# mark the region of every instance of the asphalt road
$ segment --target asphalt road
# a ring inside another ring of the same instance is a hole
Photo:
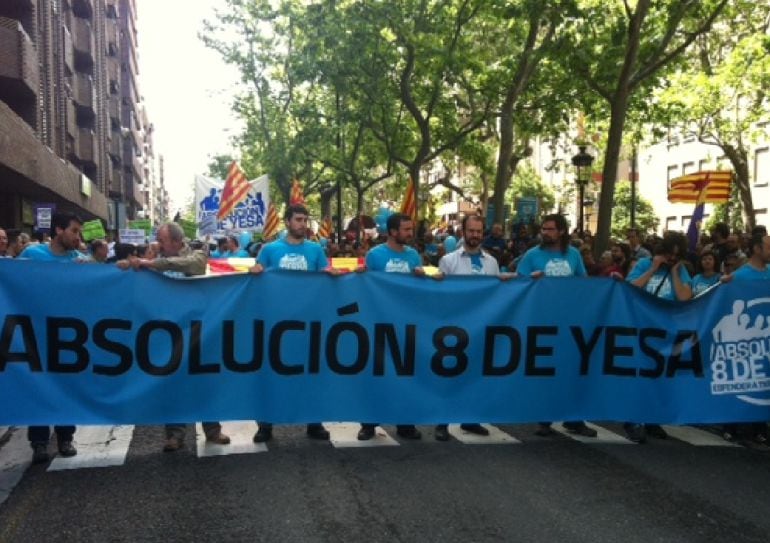
[[[162,427],[136,427],[125,463],[116,467],[49,471],[46,464],[29,467],[0,508],[0,542],[204,541],[399,542],[573,541],[580,542],[710,542],[719,541],[767,543],[770,539],[770,452],[744,447],[698,447],[676,439],[654,440],[645,445],[585,444],[561,435],[548,438],[533,437],[533,425],[498,426],[522,443],[499,445],[466,445],[454,439],[444,444],[433,440],[431,427],[423,427],[423,441],[399,441],[400,447],[336,448],[327,443],[307,440],[301,427],[277,427],[267,453],[197,457],[193,432],[188,430],[186,448],[176,453],[162,453]],[[605,425],[621,434],[619,426]],[[385,428],[395,437],[394,427]]]

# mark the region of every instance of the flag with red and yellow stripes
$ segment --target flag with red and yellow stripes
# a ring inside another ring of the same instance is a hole
[[[319,227],[318,233],[318,237],[321,238],[330,239],[332,234],[334,231],[332,222],[331,218],[327,216],[322,221]]]
[[[412,220],[416,220],[417,214],[417,209],[416,198],[413,180],[410,177],[407,186],[405,195],[401,205],[400,212],[412,218]]]
[[[671,179],[668,194],[668,200],[673,203],[726,203],[730,198],[732,171],[701,171]]]
[[[290,205],[305,205],[304,197],[301,185],[297,179],[295,179],[292,184],[290,196]]]
[[[220,198],[219,207],[217,214],[217,219],[222,220],[231,213],[235,206],[246,198],[251,187],[244,173],[239,166],[234,160],[229,168],[222,194]]]
[[[270,202],[262,234],[263,240],[268,240],[277,235],[280,227],[280,221],[274,204]]]

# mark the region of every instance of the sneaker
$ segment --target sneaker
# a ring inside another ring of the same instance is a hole
[[[329,441],[330,437],[328,430],[326,430],[322,424],[318,423],[319,424],[308,424],[306,432],[308,437],[312,439],[320,440],[324,440]]]
[[[645,429],[647,434],[655,438],[660,439],[665,439],[669,436],[664,429],[660,425],[654,424],[645,424]]]
[[[583,421],[576,422],[566,422],[561,425],[570,433],[586,437],[593,438],[597,437],[597,432],[595,429],[588,427]]]
[[[468,424],[461,424],[461,429],[465,431],[476,435],[483,436],[489,436],[489,430],[480,424],[476,423],[470,423]]]
[[[230,437],[220,431],[220,432],[213,433],[206,436],[206,442],[210,443],[222,445],[226,445],[231,443]]]
[[[646,434],[644,425],[640,424],[634,424],[628,423],[624,425],[628,440],[638,444],[642,444],[646,442]]]
[[[445,442],[449,440],[448,425],[437,425],[435,429],[435,435],[434,433],[435,440]]]
[[[367,441],[372,439],[375,435],[375,426],[362,425],[357,435],[357,439],[361,441]]]
[[[58,451],[60,456],[65,457],[72,457],[77,455],[77,450],[73,445],[72,441],[68,440],[69,441],[62,441],[58,442]]]
[[[415,426],[409,425],[397,427],[397,435],[406,439],[417,440],[421,439],[421,433]]]
[[[555,431],[551,427],[551,423],[539,423],[537,428],[534,433],[540,437],[548,437],[554,435]]]
[[[174,436],[167,438],[165,445],[164,443],[163,452],[175,452],[182,448],[183,442],[181,438]]]
[[[32,461],[33,464],[39,464],[47,462],[49,459],[48,447],[47,443],[32,443],[33,454]]]
[[[257,431],[253,437],[253,443],[263,443],[268,441],[272,439],[272,429],[262,426],[260,426]]]

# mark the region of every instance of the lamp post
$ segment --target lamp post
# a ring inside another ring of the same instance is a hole
[[[582,236],[584,229],[584,208],[585,188],[591,178],[591,168],[594,157],[586,152],[586,145],[579,145],[579,153],[572,157],[572,163],[575,168],[575,174],[579,192],[579,206],[578,231]]]

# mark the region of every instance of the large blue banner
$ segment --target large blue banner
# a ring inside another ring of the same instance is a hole
[[[688,303],[663,302],[625,283],[607,279],[547,278],[539,280],[519,279],[504,282],[488,277],[448,277],[441,281],[398,274],[369,273],[340,276],[288,271],[179,280],[148,272],[121,271],[112,266],[0,260],[0,424],[76,423],[85,424],[257,419],[279,422],[356,421],[427,423],[462,421],[523,422],[582,419],[674,423],[770,420],[770,281],[731,283]]]

